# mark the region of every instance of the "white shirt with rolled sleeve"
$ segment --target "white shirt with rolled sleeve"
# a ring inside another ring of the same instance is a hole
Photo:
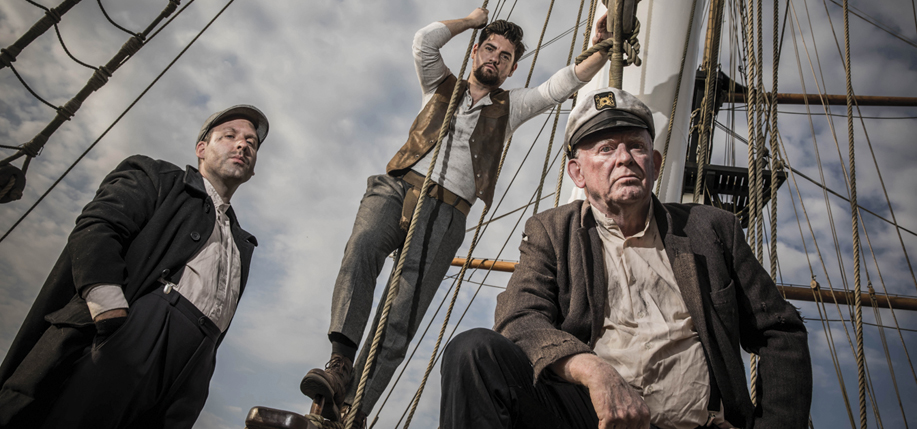
[[[434,181],[473,204],[476,199],[469,140],[477,124],[482,108],[493,103],[489,94],[480,99],[477,104],[472,105],[472,96],[467,89],[457,108],[449,132],[444,141],[432,177]],[[545,82],[534,88],[517,88],[509,90],[510,115],[505,134],[507,140],[522,123],[564,101],[588,82],[578,80],[574,71],[574,64],[561,69]],[[413,46],[415,65],[423,94],[421,106],[426,106],[435,93],[438,85],[451,74],[439,51],[453,36],[444,23],[435,22],[419,30],[415,35]],[[419,174],[426,176],[429,167],[432,150],[411,167]]]

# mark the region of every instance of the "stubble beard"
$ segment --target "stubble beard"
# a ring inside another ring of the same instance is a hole
[[[482,65],[475,69],[473,73],[475,77],[481,84],[494,87],[499,85],[499,74],[495,71],[491,74],[487,73],[484,68],[487,64]]]

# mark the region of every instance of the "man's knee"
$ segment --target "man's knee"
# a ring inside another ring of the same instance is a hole
[[[458,366],[477,365],[487,361],[495,361],[502,357],[507,357],[515,354],[513,349],[519,349],[510,340],[492,330],[484,328],[476,328],[464,332],[456,336],[445,348],[443,362],[444,367]]]

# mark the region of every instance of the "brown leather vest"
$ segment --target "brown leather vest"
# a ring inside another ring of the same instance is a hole
[[[497,176],[497,170],[505,139],[505,133],[509,118],[509,93],[499,88],[489,93],[493,104],[483,107],[469,143],[475,180],[476,196],[489,206],[492,202]],[[457,78],[451,74],[438,86],[435,94],[418,115],[411,128],[407,142],[403,146],[388,163],[386,170],[389,174],[396,175],[401,174],[410,168],[435,146]],[[467,87],[467,82],[462,81],[458,94],[463,95]]]

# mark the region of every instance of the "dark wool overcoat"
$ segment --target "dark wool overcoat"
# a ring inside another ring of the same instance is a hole
[[[214,204],[204,189],[203,178],[197,170],[189,166],[184,170],[168,162],[136,155],[126,159],[104,179],[94,198],[82,211],[63,251],[39,293],[0,367],[0,426],[5,426],[18,411],[33,412],[39,410],[52,398],[65,378],[70,364],[90,345],[95,334],[95,327],[81,292],[87,287],[98,283],[123,285],[124,293],[129,304],[162,285],[158,280],[165,270],[169,270],[168,279],[177,283],[188,260],[201,248],[213,231],[215,220]],[[231,231],[240,253],[241,265],[240,297],[245,287],[256,239],[240,227],[234,213],[230,208]]]
[[[783,298],[768,274],[758,262],[745,240],[740,223],[731,213],[708,206],[684,204],[662,204],[653,196],[655,219],[679,288],[696,328],[705,353],[712,380],[712,395],[722,398],[726,421],[743,428],[804,428],[807,424],[812,392],[812,373],[805,326],[796,309]],[[519,345],[533,363],[536,380],[541,380],[547,368],[558,360],[579,353],[590,353],[603,331],[608,286],[604,264],[603,248],[589,204],[579,201],[535,215],[526,222],[519,263],[505,291],[498,296],[494,329]],[[759,356],[757,384],[757,408],[751,402],[740,348]]]

